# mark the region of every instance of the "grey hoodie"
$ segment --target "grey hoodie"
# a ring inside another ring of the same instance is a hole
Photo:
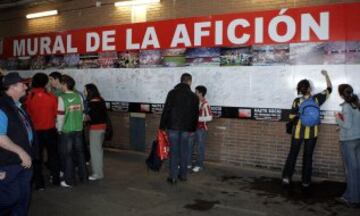
[[[343,120],[341,120],[337,119],[337,122],[340,128],[340,141],[346,141],[360,139],[360,111],[358,108],[354,109],[349,103],[345,102],[341,104],[342,110]]]

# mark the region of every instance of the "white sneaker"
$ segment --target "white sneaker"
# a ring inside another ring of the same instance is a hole
[[[198,166],[196,166],[191,170],[196,173],[200,171],[202,168]]]
[[[61,181],[60,186],[66,188],[71,188],[71,185],[68,185],[65,181]]]
[[[192,166],[190,165],[187,166],[188,169],[192,169]]]
[[[62,178],[64,177],[64,172],[60,171],[60,175],[59,173],[61,179]]]
[[[288,178],[283,178],[282,180],[282,184],[285,185],[289,185],[290,183],[290,179]]]
[[[92,175],[88,177],[88,180],[93,181],[94,181],[99,179],[95,176],[92,176]]]

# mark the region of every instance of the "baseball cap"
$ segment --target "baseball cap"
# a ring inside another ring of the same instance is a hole
[[[2,82],[3,86],[6,87],[10,86],[11,85],[15,84],[19,82],[23,82],[26,81],[22,78],[20,76],[18,72],[11,72],[7,74],[3,77]]]

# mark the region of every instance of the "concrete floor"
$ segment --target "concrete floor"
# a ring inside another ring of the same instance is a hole
[[[334,197],[341,195],[345,184],[333,182],[317,182],[311,194],[306,196],[301,193],[299,185],[295,185],[291,190],[284,190],[280,185],[278,174],[260,170],[245,170],[208,165],[206,170],[201,173],[189,175],[188,182],[180,182],[175,186],[167,184],[165,180],[167,176],[167,169],[165,165],[160,173],[148,172],[144,164],[145,156],[128,152],[105,152],[105,179],[97,182],[92,182],[69,189],[48,186],[45,191],[34,191],[30,212],[30,216],[55,216],[59,215],[98,216],[109,216],[113,215],[134,216],[197,215],[266,216],[289,215],[293,216],[302,215],[310,216],[315,215],[328,216],[353,216],[360,215],[360,209],[350,209],[334,202]]]

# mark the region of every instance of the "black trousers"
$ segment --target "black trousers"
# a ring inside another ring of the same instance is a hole
[[[37,130],[36,132],[38,140],[39,149],[38,155],[40,156],[34,160],[34,180],[36,188],[42,188],[45,186],[43,172],[44,161],[43,156],[43,152],[45,148],[47,152],[47,160],[50,172],[50,174],[52,177],[53,184],[58,185],[60,181],[59,177],[60,167],[60,163],[58,149],[58,136],[57,132],[55,128],[47,130]]]
[[[303,161],[302,172],[302,183],[305,184],[310,184],[311,182],[312,170],[312,166],[313,154],[317,139],[316,138],[310,139],[296,139],[292,138],[290,151],[288,155],[287,159],[283,172],[283,178],[287,178],[291,179],[293,175],[294,172],[297,159],[301,146],[301,145],[304,141]]]

